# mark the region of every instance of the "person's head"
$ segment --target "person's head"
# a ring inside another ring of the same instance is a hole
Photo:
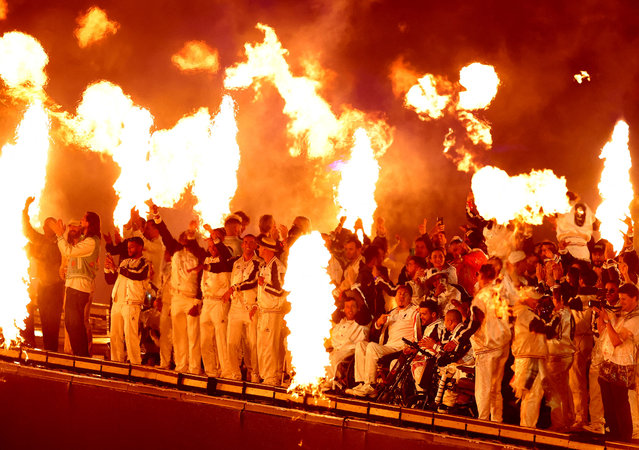
[[[591,262],[594,267],[602,267],[606,259],[605,256],[606,246],[601,240],[596,244],[595,244],[591,252]]]
[[[484,287],[489,285],[496,277],[495,267],[492,264],[488,263],[480,266],[478,280],[480,287]]]
[[[619,288],[619,302],[622,312],[630,312],[637,308],[637,303],[639,295],[639,289],[635,285],[630,283],[626,283]]]
[[[460,312],[456,309],[450,309],[445,315],[444,322],[445,328],[450,332],[452,332],[458,324],[462,323],[462,316]]]
[[[92,236],[100,238],[101,234],[100,229],[100,217],[94,212],[86,212],[82,219],[83,234],[88,237]]]
[[[425,300],[420,303],[419,308],[420,319],[422,326],[426,326],[438,319],[439,313],[439,308],[437,302],[430,300]]]
[[[378,247],[373,245],[369,245],[362,253],[363,257],[366,265],[370,267],[376,267],[381,265],[382,261],[380,253]]]
[[[232,214],[225,218],[224,224],[224,228],[226,236],[240,236],[242,229],[242,223],[240,217]]]
[[[261,216],[258,222],[258,226],[260,234],[270,234],[271,230],[273,227],[275,222],[273,216],[269,214],[266,214]]]
[[[189,240],[190,240],[189,237],[190,236],[189,231],[184,231],[179,235],[178,240],[179,244],[185,247],[188,246]]]
[[[467,247],[461,237],[457,236],[454,236],[449,243],[448,252],[454,259],[458,259],[467,252]]]
[[[81,220],[73,220],[69,222],[67,228],[68,232],[67,237],[68,242],[72,244],[76,244],[79,240],[83,232],[83,226]]]
[[[250,218],[245,212],[240,210],[233,213],[233,215],[238,216],[241,220],[241,234],[245,232],[246,229],[250,223]]]
[[[311,232],[312,230],[311,222],[309,218],[304,216],[296,216],[293,222],[293,226],[299,229],[302,235],[303,234],[307,234]]]
[[[566,274],[568,283],[572,286],[574,287],[579,286],[581,270],[581,267],[577,264],[573,264],[575,265],[570,266]]]
[[[127,253],[130,258],[138,258],[142,256],[143,246],[144,248],[144,242],[142,238],[135,236],[127,240]]]
[[[361,254],[362,244],[356,236],[349,237],[344,246],[346,259],[351,262],[355,261]]]
[[[415,255],[412,255],[407,258],[406,263],[406,273],[409,279],[413,279],[420,269],[424,269],[425,270],[427,266],[426,261],[424,258],[419,257]]]
[[[253,257],[258,246],[256,237],[252,234],[248,234],[243,237],[242,242],[242,246],[243,256],[247,261]]]
[[[606,302],[610,305],[613,306],[617,304],[619,299],[619,286],[617,282],[612,280],[606,282],[604,286]]]
[[[357,302],[354,297],[346,297],[344,301],[344,313],[347,320],[354,320],[359,310]]]
[[[435,234],[434,234],[432,238],[432,243],[434,247],[446,248],[447,240],[446,236],[444,232],[440,232]]]
[[[503,266],[503,262],[500,257],[494,256],[493,256],[488,259],[487,263],[491,264],[494,267],[496,275],[498,275],[501,273]]]
[[[531,309],[536,310],[540,300],[542,296],[537,290],[533,289],[529,289],[525,292],[521,292],[521,302],[526,305]]]
[[[43,231],[45,236],[49,238],[51,238],[55,237],[55,233],[53,230],[52,225],[54,225],[57,221],[53,217],[49,217],[45,219],[43,226]]]
[[[417,256],[426,259],[428,256],[428,247],[425,239],[421,237],[420,237],[415,240],[414,244],[415,252],[415,256]]]
[[[549,241],[544,241],[540,244],[539,255],[541,260],[544,261],[550,259],[554,259],[557,252],[557,247],[553,242]]]
[[[160,235],[159,231],[157,227],[157,226],[153,220],[148,220],[145,224],[143,234],[148,240],[153,240],[157,239]]]
[[[395,298],[398,309],[402,309],[410,305],[412,298],[412,293],[413,295],[412,288],[408,285],[402,285],[398,287]]]
[[[258,251],[261,258],[267,263],[275,256],[279,249],[277,242],[272,238],[268,236],[261,236],[258,242]]]
[[[434,267],[439,270],[443,269],[445,265],[445,251],[441,248],[434,248],[430,255],[430,261],[433,266]]]
[[[597,283],[598,277],[597,273],[593,269],[588,267],[580,271],[579,286],[584,287],[594,287]]]

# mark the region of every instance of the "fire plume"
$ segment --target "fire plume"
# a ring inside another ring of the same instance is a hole
[[[446,90],[451,84],[431,74],[427,74],[418,79],[418,83],[411,87],[405,95],[404,104],[415,111],[422,120],[438,119],[444,116],[444,111],[451,100],[451,96],[445,94],[440,96],[439,91]]]
[[[211,146],[201,153],[196,167],[198,168],[192,190],[198,201],[194,208],[204,222],[213,226],[219,226],[223,224],[224,216],[230,213],[229,205],[237,188],[237,172],[240,160],[240,150],[236,139],[238,130],[235,118],[235,104],[231,96],[225,95],[222,101],[219,112],[216,116],[210,128]]]
[[[6,0],[0,0],[0,20],[4,20],[7,18],[8,12],[8,5]]]
[[[116,34],[120,26],[118,22],[110,20],[104,10],[98,7],[93,6],[84,14],[77,18],[78,27],[75,29],[74,34],[78,42],[79,48],[85,48],[104,39],[110,35]]]
[[[147,169],[146,162],[150,139],[150,130],[154,120],[148,110],[135,105],[129,96],[125,95],[120,87],[106,81],[101,81],[88,87],[85,91],[73,122],[75,138],[78,142],[93,151],[111,156],[122,172],[114,184],[114,189],[119,199],[114,212],[114,223],[118,228],[128,222],[130,209],[135,206],[141,211],[146,211],[145,200],[149,198],[146,173]]]
[[[44,97],[42,91],[48,80],[44,69],[48,62],[48,57],[40,43],[30,35],[15,31],[6,33],[0,38],[0,76],[8,88],[8,94],[29,101],[36,96]]]
[[[485,166],[477,171],[472,178],[472,189],[479,214],[486,219],[495,219],[497,223],[504,224],[514,220],[537,225],[541,224],[545,215],[567,212],[570,208],[566,194],[567,192],[566,181],[564,177],[559,178],[551,170],[533,171],[528,174],[523,174],[511,177],[503,170],[490,166]]]
[[[623,249],[625,227],[624,220],[630,216],[630,205],[634,197],[634,193],[629,173],[632,163],[628,145],[629,139],[629,126],[622,120],[615,125],[610,141],[605,144],[599,157],[605,161],[599,185],[599,190],[602,201],[597,210],[596,216],[601,222],[600,230],[601,236],[609,241],[613,246],[616,253]]]
[[[284,287],[289,292],[288,299],[292,308],[285,318],[290,334],[287,339],[288,348],[291,353],[293,369],[295,373],[288,391],[307,390],[317,394],[318,386],[325,374],[325,368],[330,362],[323,342],[330,337],[331,321],[331,314],[334,309],[331,281],[327,271],[330,255],[319,232],[315,231],[310,234],[301,236],[290,249]]]
[[[339,169],[341,173],[341,180],[338,186],[335,201],[340,210],[338,217],[346,216],[345,227],[351,229],[358,218],[362,220],[365,232],[370,233],[373,223],[373,216],[377,207],[374,196],[377,182],[379,177],[380,167],[371,145],[371,141],[364,129],[360,128],[355,133],[353,146],[350,160]]]
[[[6,346],[19,341],[19,329],[24,327],[24,319],[28,316],[26,307],[30,300],[27,289],[29,262],[25,249],[28,239],[22,234],[22,212],[26,198],[30,196],[36,197],[35,206],[39,203],[41,194],[45,184],[49,145],[49,119],[46,111],[40,101],[34,101],[27,110],[16,132],[17,138],[15,144],[5,144],[0,155],[0,188],[5,194],[0,202],[4,217],[0,223],[0,235],[3,239],[3,257],[10,263],[5,264],[0,272],[0,281],[4,290],[3,299],[0,303],[0,325]],[[39,215],[34,211],[33,216]]]
[[[485,65],[478,63],[473,63],[464,67],[460,71],[460,84],[466,89],[459,93],[459,101],[457,105],[457,109],[468,110],[473,110],[484,109],[488,107],[496,95],[500,81],[498,76],[493,66]]]
[[[200,71],[212,73],[216,73],[219,69],[219,58],[217,50],[210,47],[203,41],[187,41],[180,51],[171,57],[172,62],[180,71],[195,72]]]

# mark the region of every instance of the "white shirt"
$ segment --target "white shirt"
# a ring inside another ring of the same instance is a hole
[[[388,330],[388,339],[385,345],[392,346],[398,346],[402,347],[404,345],[402,338],[409,340],[413,338],[415,320],[418,320],[419,310],[416,306],[412,304],[403,309],[396,308],[391,311],[385,326]]]
[[[356,344],[360,342],[368,340],[369,331],[369,327],[358,324],[355,320],[349,320],[344,317],[338,324],[334,325],[330,332],[331,336],[331,342],[335,351],[343,350],[354,349]]]

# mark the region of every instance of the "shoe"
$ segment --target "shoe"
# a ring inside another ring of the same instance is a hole
[[[587,424],[582,427],[584,431],[590,432],[596,434],[603,435],[605,434],[605,430],[603,426],[602,425],[592,424]]]
[[[352,388],[346,389],[344,392],[345,394],[355,396],[361,396],[357,394],[359,393],[359,392],[362,388],[364,386],[363,383],[359,383],[359,384]]]
[[[334,385],[332,381],[326,380],[319,385],[319,389],[321,392],[325,392],[333,389],[334,387]]]
[[[363,397],[374,396],[377,392],[375,388],[374,388],[369,384],[363,384],[353,389],[353,394],[351,395],[354,395],[358,397]]]
[[[252,373],[250,377],[250,382],[253,383],[260,383],[260,378],[258,374]]]

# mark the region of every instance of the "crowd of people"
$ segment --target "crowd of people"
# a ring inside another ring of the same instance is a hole
[[[624,248],[616,253],[611,244],[600,237],[594,213],[570,192],[571,211],[548,218],[556,231],[556,239],[534,242],[530,226],[513,222],[504,226],[480,217],[471,194],[466,205],[467,224],[453,236],[448,236],[442,217],[429,231],[424,220],[406,258],[399,259],[399,240],[390,242],[383,219],[375,223],[374,237],[367,236],[359,220],[352,231],[345,228],[343,219],[334,230],[323,234],[331,258],[327,269],[334,287],[335,309],[330,339],[326,343],[330,361],[322,388],[339,394],[379,399],[380,393],[392,385],[400,367],[410,367],[411,388],[421,407],[441,410],[444,383],[472,372],[477,418],[498,422],[513,419],[504,415],[504,389],[510,389],[519,404],[519,425],[537,427],[543,399],[550,408],[551,428],[558,431],[585,431],[627,441],[639,437],[639,399],[636,388],[639,335],[638,279],[639,259],[633,244],[632,220],[628,220]],[[287,351],[286,314],[289,307],[283,286],[288,252],[298,237],[311,231],[310,219],[299,215],[290,228],[278,226],[271,215],[260,216],[257,235],[246,233],[250,218],[241,211],[228,215],[221,229],[205,225],[207,236],[203,238],[195,221],[175,238],[152,203],[146,220],[134,209],[122,236],[101,235],[99,216],[88,211],[81,221],[66,225],[49,217],[40,234],[29,225],[29,198],[24,211],[24,230],[30,241],[30,255],[37,268],[35,298],[40,312],[45,350],[57,351],[61,309],[72,354],[90,356],[90,329],[87,318],[98,266],[102,238],[107,242],[103,268],[106,282],[113,285],[110,320],[110,358],[142,365],[140,314],[149,307],[158,315],[159,367],[184,372],[280,386],[293,371]]]

